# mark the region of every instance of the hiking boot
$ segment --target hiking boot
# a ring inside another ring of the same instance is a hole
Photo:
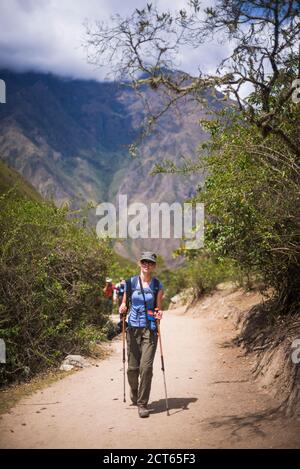
[[[149,417],[149,410],[148,410],[146,405],[139,405],[138,408],[138,413],[141,418],[144,418]]]
[[[135,391],[131,390],[130,392],[130,396],[132,403],[132,405],[137,405],[138,394],[137,391]]]

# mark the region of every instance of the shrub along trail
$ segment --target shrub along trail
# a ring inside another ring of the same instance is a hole
[[[185,313],[183,307],[165,313],[162,323],[162,334],[170,411],[170,416],[166,416],[165,407],[163,378],[161,370],[159,348],[156,357],[150,406],[152,410],[149,419],[138,418],[136,407],[130,405],[127,382],[127,402],[123,404],[122,341],[120,336],[111,343],[112,354],[106,359],[93,366],[72,374],[29,397],[23,399],[0,420],[0,439],[2,448],[184,448],[299,447],[300,423],[286,419],[275,410],[278,404],[251,379],[251,360],[243,356],[239,348],[223,346],[234,336],[232,323],[208,310]]]

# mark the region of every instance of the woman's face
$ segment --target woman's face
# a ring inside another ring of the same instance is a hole
[[[156,263],[150,261],[144,260],[143,260],[139,262],[140,268],[141,266],[141,271],[144,273],[150,273],[154,271],[156,264]]]

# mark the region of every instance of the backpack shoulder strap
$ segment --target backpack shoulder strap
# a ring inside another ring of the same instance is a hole
[[[157,297],[159,289],[160,283],[158,279],[154,277],[153,278],[154,297],[154,308],[158,307],[157,306]]]
[[[134,276],[126,280],[126,304],[128,308],[129,308],[131,304],[133,291],[136,289],[138,280],[138,276]]]
[[[132,293],[131,282],[131,278],[130,278],[126,280],[126,304],[127,308],[129,308],[131,300]]]

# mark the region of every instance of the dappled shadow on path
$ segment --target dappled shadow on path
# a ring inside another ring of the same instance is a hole
[[[246,379],[242,379],[240,380],[222,380],[214,381],[210,384],[222,384],[224,383],[229,384],[233,383],[231,384],[242,383],[246,383],[250,381]]]
[[[197,401],[197,398],[192,398],[183,397],[181,398],[168,398],[168,403],[170,414],[171,415],[173,415],[184,410],[189,410],[188,405]],[[151,414],[166,412],[166,401],[165,399],[161,399],[156,401],[152,401],[150,405],[148,407],[151,412]]]
[[[262,423],[271,422],[281,416],[280,407],[275,407],[253,413],[247,413],[243,415],[230,415],[219,417],[214,420],[209,419],[201,422],[207,427],[217,429],[225,429],[234,439],[241,440],[245,439],[245,432],[248,436],[253,435],[262,437],[266,437],[266,432],[261,427]]]

